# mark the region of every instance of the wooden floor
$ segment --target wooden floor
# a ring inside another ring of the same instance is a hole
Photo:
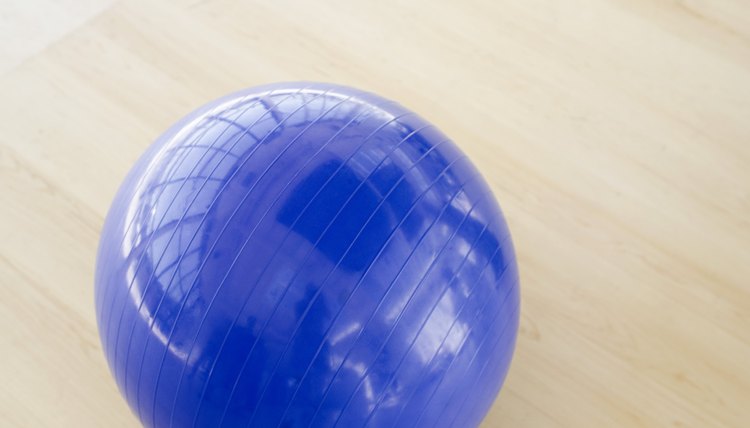
[[[196,106],[236,89],[272,81],[322,80],[357,86],[397,100],[439,126],[474,159],[491,183],[508,217],[518,251],[522,282],[522,324],[516,353],[507,383],[486,420],[485,427],[610,427],[615,426],[750,427],[750,4],[745,0],[525,0],[362,2],[345,1],[286,1],[14,0],[0,5],[0,392],[0,427],[98,427],[137,426],[107,370],[94,323],[92,278],[98,234],[115,189],[137,157],[162,130]]]

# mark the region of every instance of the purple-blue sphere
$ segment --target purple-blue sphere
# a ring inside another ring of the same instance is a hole
[[[145,426],[342,427],[469,427],[479,425],[501,388],[511,360],[519,321],[519,281],[515,256],[506,222],[488,185],[463,152],[437,128],[395,102],[348,87],[316,83],[283,83],[250,88],[207,104],[177,123],[160,137],[137,162],[117,193],[102,230],[96,269],[96,311],[101,340],[110,367],[129,405]]]

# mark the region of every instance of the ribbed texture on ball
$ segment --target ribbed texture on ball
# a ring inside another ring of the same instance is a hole
[[[96,268],[96,308],[101,340],[111,369],[125,398],[144,425],[163,427],[224,426],[283,427],[476,426],[484,417],[502,384],[510,362],[518,325],[519,296],[517,267],[507,226],[490,189],[465,155],[439,130],[400,105],[352,88],[323,84],[289,83],[252,88],[220,99],[194,112],[167,131],[137,163],[116,195],[102,233]]]

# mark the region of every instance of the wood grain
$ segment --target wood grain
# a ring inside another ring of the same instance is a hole
[[[518,251],[522,283],[522,324],[516,354],[507,382],[484,425],[523,427],[645,426],[744,427],[750,422],[750,5],[743,0],[516,0],[356,2],[342,1],[65,1],[32,0],[2,6],[0,33],[0,302],[0,377],[0,426],[136,426],[136,422],[116,390],[101,352],[94,321],[92,277],[98,233],[116,188],[135,159],[168,125],[197,106],[238,88],[274,81],[322,80],[357,86],[397,100],[435,123],[470,155],[491,183],[507,215]]]

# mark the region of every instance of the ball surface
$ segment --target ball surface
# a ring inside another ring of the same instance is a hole
[[[162,135],[138,161],[119,190],[106,219],[97,257],[95,298],[100,335],[109,365],[131,408],[146,426],[270,426],[475,426],[482,420],[500,389],[509,366],[518,326],[519,296],[518,273],[509,232],[492,191],[465,155],[434,126],[394,102],[351,88],[317,83],[285,83],[252,88],[217,100],[193,112]]]

